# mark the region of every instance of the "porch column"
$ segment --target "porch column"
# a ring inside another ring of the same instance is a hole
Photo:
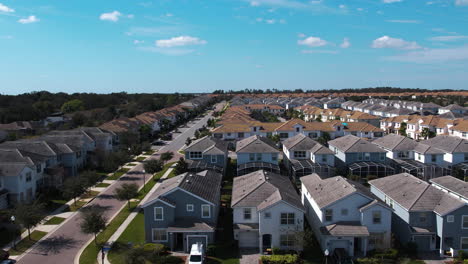
[[[362,241],[363,245],[364,243],[363,248],[363,252],[365,258],[367,255],[367,246],[368,238],[366,237],[364,237]]]
[[[169,233],[169,237],[170,249],[172,251],[174,251],[174,248],[173,243],[174,245],[173,233],[171,233],[173,232]]]

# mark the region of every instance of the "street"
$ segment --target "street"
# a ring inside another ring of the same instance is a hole
[[[23,263],[27,264],[34,263],[45,263],[49,264],[68,263],[74,263],[75,258],[80,251],[94,235],[82,233],[80,229],[81,215],[77,212],[56,229],[47,235],[40,241],[33,246],[28,252],[18,259],[18,263]],[[126,183],[135,183],[140,187],[143,183],[143,164],[138,164],[125,175],[115,182],[86,206],[98,206],[102,208],[103,215],[109,220],[119,212],[122,207],[127,205],[125,201],[118,201],[113,195],[115,189]],[[179,129],[181,133],[174,134],[173,140],[159,150],[162,152],[170,151],[175,153],[173,160],[178,160],[181,155],[177,152],[185,143],[187,137],[192,137],[197,129],[206,124],[208,119],[212,117],[210,113],[200,119],[189,123],[187,127]],[[157,153],[150,158],[157,159],[160,153]],[[146,175],[147,180],[151,175]]]

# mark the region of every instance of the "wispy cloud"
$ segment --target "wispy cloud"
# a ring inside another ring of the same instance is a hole
[[[456,0],[455,3],[455,5],[460,6],[468,6],[468,0]]]
[[[0,39],[13,39],[14,37],[10,35],[6,35],[4,36],[0,36]]]
[[[406,41],[402,39],[394,38],[387,36],[383,36],[373,41],[371,47],[374,48],[378,49],[387,48],[394,49],[409,50],[420,49],[421,47],[415,42]]]
[[[386,20],[386,22],[393,23],[399,23],[414,24],[419,24],[422,22],[419,20]]]
[[[276,8],[293,9],[298,10],[302,10],[316,12],[341,13],[343,13],[343,10],[336,9],[328,6],[323,3],[324,1],[315,0],[309,1],[285,0],[241,0],[245,2],[248,2],[250,6],[256,7],[260,6],[264,6]]]
[[[383,59],[394,61],[406,62],[417,63],[439,63],[453,61],[463,61],[468,60],[468,46],[463,46],[459,47],[452,48],[434,49],[426,49],[419,51],[413,51],[398,55],[394,56],[386,57]]]
[[[337,54],[338,52],[339,51],[331,50],[301,50],[301,53],[306,54]]]
[[[191,49],[179,48],[172,48],[170,49],[157,47],[151,46],[146,46],[144,47],[139,47],[136,49],[143,51],[156,53],[165,54],[163,55],[177,56],[186,55],[194,52],[196,50]]]
[[[344,38],[343,42],[340,44],[340,47],[343,48],[348,48],[352,45],[351,44],[349,40],[349,38]]]
[[[7,13],[11,13],[15,12],[15,10],[1,3],[0,4],[0,13],[3,12]]]
[[[32,15],[26,18],[22,18],[17,21],[22,24],[26,24],[35,23],[40,21],[41,20],[36,17],[37,16]]]
[[[328,43],[327,41],[322,39],[318,37],[311,36],[304,39],[301,39],[297,41],[298,44],[310,47],[321,47],[327,45]]]
[[[430,38],[429,40],[433,41],[444,42],[452,42],[461,40],[468,39],[468,36],[464,35],[452,35],[450,36],[438,36]]]
[[[382,0],[383,3],[389,4],[394,3],[401,2],[404,0]]]
[[[129,36],[163,36],[172,35],[185,30],[183,27],[179,26],[160,26],[158,27],[131,27],[125,34]]]
[[[104,13],[99,16],[100,20],[106,21],[117,22],[122,15],[119,11],[112,11],[114,12]]]
[[[207,44],[207,40],[203,40],[197,37],[185,36],[177,36],[179,37],[174,37],[169,39],[165,39],[157,40],[155,43],[157,47],[166,48],[195,45],[203,45]]]

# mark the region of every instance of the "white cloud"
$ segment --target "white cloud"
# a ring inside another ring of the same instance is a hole
[[[418,20],[386,20],[386,22],[393,23],[404,23],[415,24],[419,24],[422,22]]]
[[[268,24],[275,24],[276,22],[276,20],[274,19],[267,19],[264,21]]]
[[[313,0],[309,2],[312,4],[320,4],[324,1],[322,0]]]
[[[301,45],[303,45],[311,47],[319,47],[324,46],[328,44],[328,42],[318,37],[315,37],[311,36],[302,40],[298,40],[298,44]]]
[[[450,48],[438,49],[427,49],[419,51],[413,51],[403,54],[384,58],[387,60],[417,63],[438,63],[450,61],[455,61],[468,60],[468,46],[463,46],[461,47]]]
[[[0,4],[0,12],[4,12],[9,13],[15,12],[15,10],[1,3]]]
[[[455,5],[460,6],[468,6],[468,0],[456,0],[455,3]]]
[[[168,17],[172,17],[175,16],[171,13],[166,13],[165,16]]]
[[[421,47],[415,42],[411,42],[396,38],[392,38],[388,36],[384,36],[382,37],[374,40],[372,44],[372,48],[388,48],[405,50],[409,50],[420,49]]]
[[[120,16],[122,16],[122,14],[118,11],[114,11],[109,13],[104,13],[100,15],[100,20],[116,22],[118,21]]]
[[[389,4],[392,3],[401,2],[404,0],[382,0],[383,3]]]
[[[344,38],[342,45],[341,43],[340,46],[342,48],[348,48],[352,45],[351,44],[348,38]]]
[[[364,11],[364,9],[362,8],[357,8],[356,10],[360,12]]]
[[[168,39],[164,39],[158,40],[155,42],[157,47],[166,48],[176,47],[180,46],[197,45],[203,45],[207,43],[207,41],[200,39],[196,37],[186,36],[178,36],[180,37],[175,37]]]
[[[338,52],[339,51],[331,50],[301,50],[301,53],[306,54],[337,54]]]
[[[464,35],[456,35],[452,36],[438,36],[430,38],[431,41],[448,42],[461,40],[466,39],[468,39],[468,36]]]
[[[340,7],[338,8],[342,9],[346,9],[347,8],[346,5],[342,4],[338,6]]]
[[[35,23],[40,21],[41,20],[36,17],[37,16],[32,15],[26,18],[19,19],[18,22],[22,24],[26,24]]]
[[[164,54],[164,55],[177,56],[186,55],[194,52],[194,50],[192,49],[176,48],[172,48],[170,49],[157,47],[151,46],[140,47],[142,46],[136,48],[139,50],[149,52]]]
[[[134,40],[133,43],[137,45],[145,43],[144,42],[144,40]]]
[[[256,1],[251,1],[250,4],[252,6],[257,7],[255,6],[260,6],[260,2]]]
[[[303,33],[299,33],[298,36],[299,38],[303,38],[307,36]]]

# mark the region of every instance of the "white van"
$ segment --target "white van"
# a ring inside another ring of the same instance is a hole
[[[189,264],[204,264],[205,252],[203,245],[204,244],[199,243],[191,245],[191,249],[189,259]]]

